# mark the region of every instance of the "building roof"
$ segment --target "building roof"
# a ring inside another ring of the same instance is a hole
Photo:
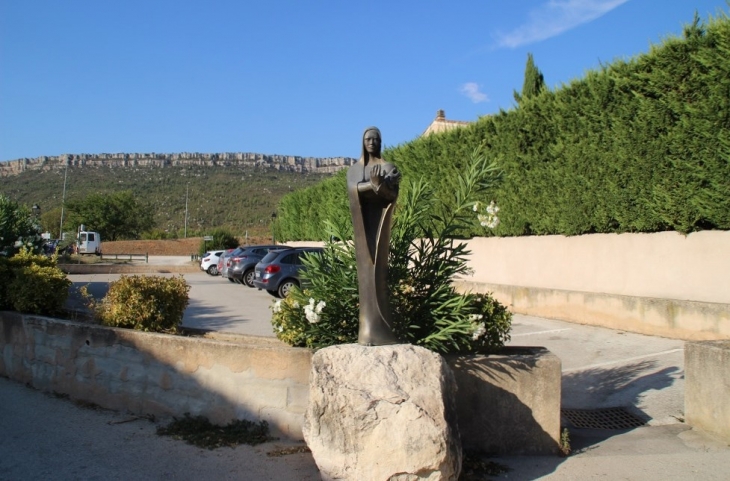
[[[470,124],[470,122],[464,121],[448,120],[446,119],[444,110],[438,110],[436,117],[434,120],[423,133],[422,136],[426,136],[435,133],[439,133],[465,126]]]

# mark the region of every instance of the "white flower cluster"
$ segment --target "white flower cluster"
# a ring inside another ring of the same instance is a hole
[[[271,308],[274,314],[279,313],[281,310],[281,300],[277,300],[279,301],[275,301]]]
[[[485,209],[485,213],[479,213],[480,207],[479,202],[476,202],[473,207],[474,212],[477,212],[477,217],[481,225],[490,229],[494,229],[499,225],[500,221],[497,215],[500,209],[493,200]]]
[[[326,305],[325,301],[320,301],[315,305],[315,300],[311,297],[308,305],[304,307],[305,316],[309,322],[313,324],[319,322],[321,318],[320,314]]]
[[[485,334],[486,334],[486,327],[485,323],[477,322],[483,319],[483,315],[476,314],[472,314],[470,317],[470,321],[472,321],[474,328],[472,335],[472,340],[475,341],[477,340]]]

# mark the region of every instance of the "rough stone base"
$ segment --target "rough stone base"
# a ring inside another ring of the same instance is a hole
[[[310,402],[305,414],[304,437],[325,480],[381,481],[386,480],[455,480],[459,477],[462,456],[456,417],[455,398],[456,385],[451,370],[441,356],[423,348],[411,345],[368,347],[350,344],[324,348],[313,355],[310,383]]]

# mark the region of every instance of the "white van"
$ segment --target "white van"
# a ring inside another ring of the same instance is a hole
[[[78,233],[77,244],[77,254],[92,254],[101,255],[101,238],[98,232],[86,231],[81,231]]]

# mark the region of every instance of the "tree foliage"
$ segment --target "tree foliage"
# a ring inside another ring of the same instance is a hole
[[[519,103],[524,99],[534,98],[547,88],[545,86],[544,76],[540,70],[536,66],[532,53],[528,53],[523,85],[521,93],[514,92],[515,100]]]
[[[222,249],[233,249],[239,246],[239,241],[229,230],[222,228],[217,228],[205,234],[208,236],[212,237],[213,241],[207,241],[201,240],[198,253],[202,255],[207,251]]]
[[[104,195],[100,194],[91,194],[81,201],[69,202],[68,208],[70,212],[70,222],[76,225],[84,225],[87,230],[98,231],[103,239],[111,241],[123,239],[134,239],[139,237],[142,232],[151,228],[153,224],[151,207],[137,201],[131,191],[123,191]]]
[[[28,207],[21,205],[0,193],[0,251],[7,256],[11,256],[19,251],[21,247],[27,248],[34,252],[38,252],[42,244],[42,240],[40,236],[40,226]]]

